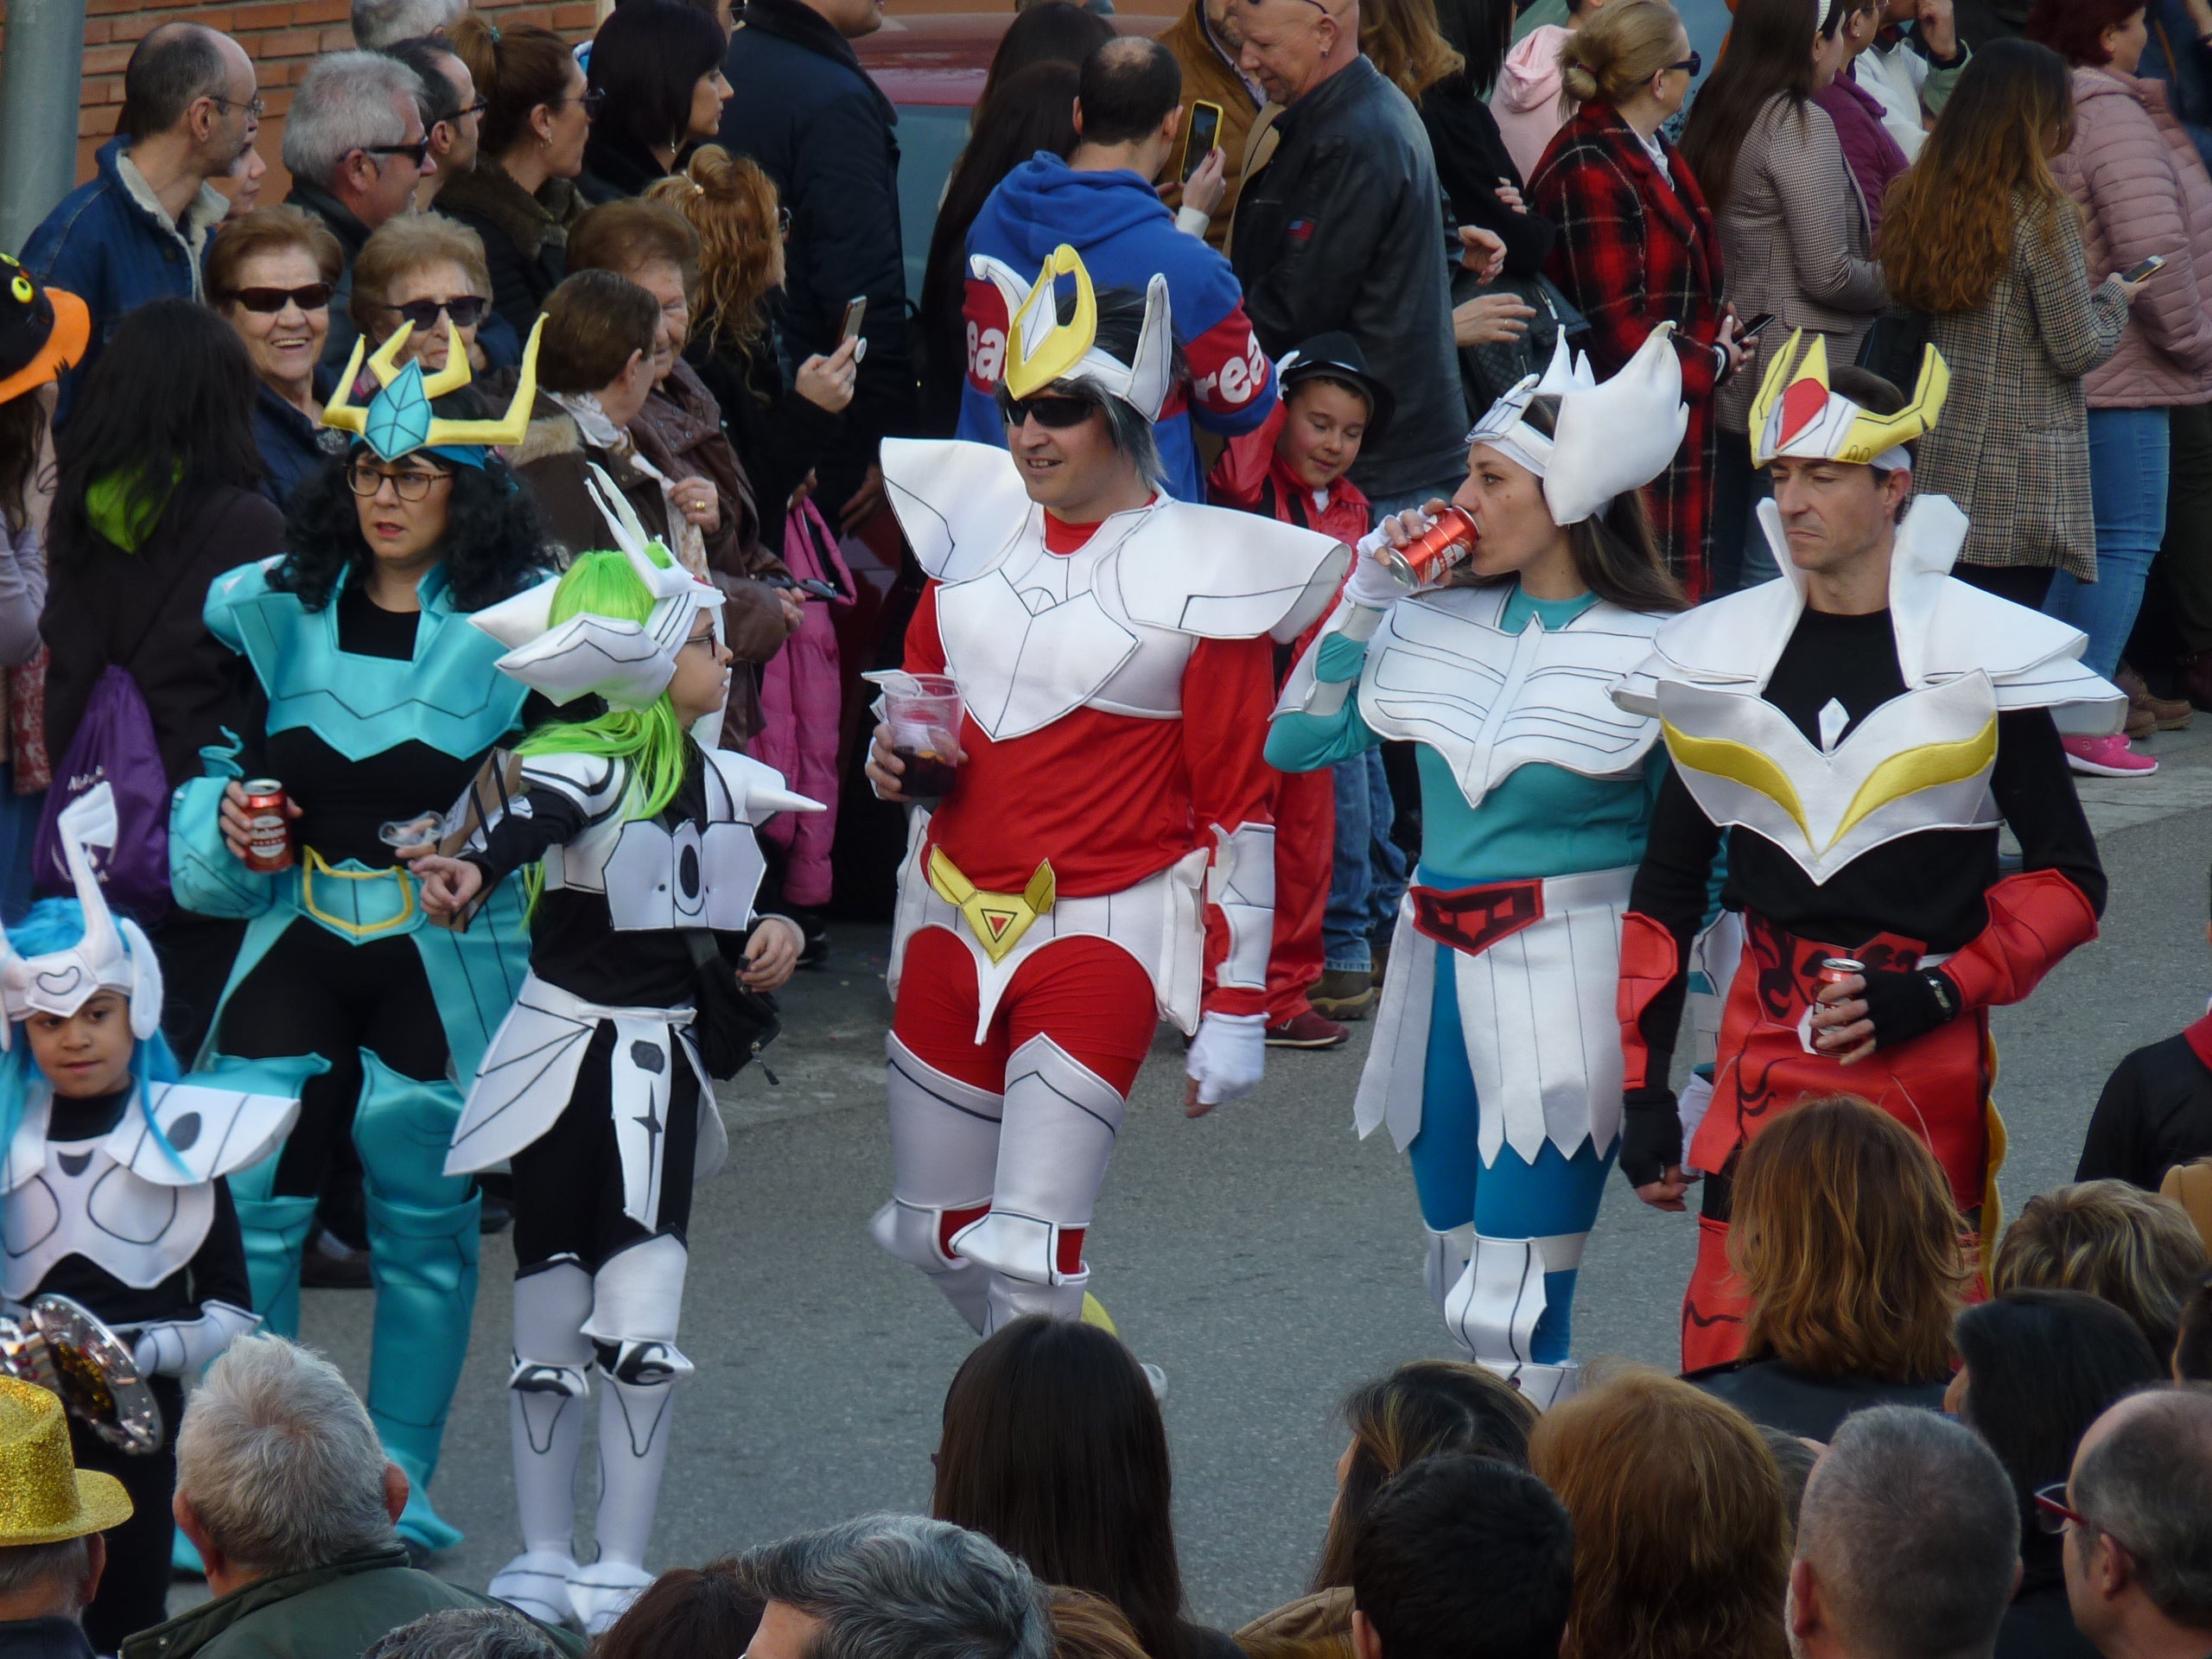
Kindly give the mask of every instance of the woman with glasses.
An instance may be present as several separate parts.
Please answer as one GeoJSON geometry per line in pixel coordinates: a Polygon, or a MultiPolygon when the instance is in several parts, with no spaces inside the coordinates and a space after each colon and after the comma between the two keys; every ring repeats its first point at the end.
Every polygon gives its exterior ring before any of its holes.
{"type": "Polygon", "coordinates": [[[732,89],[721,69],[728,39],[711,13],[677,0],[631,0],[607,16],[594,39],[588,79],[592,93],[603,99],[587,143],[580,190],[595,204],[635,196],[673,170],[679,155],[696,144],[714,140],[732,89]]]}
{"type": "MultiPolygon", "coordinates": [[[[209,635],[200,616],[211,582],[242,562],[265,559],[283,546],[283,515],[258,488],[264,465],[256,442],[257,378],[248,346],[215,310],[173,298],[136,308],[118,324],[55,439],[59,480],[48,531],[48,602],[41,626],[50,655],[44,683],[47,752],[58,770],[92,702],[94,688],[111,664],[126,671],[142,694],[168,787],[200,775],[200,749],[245,721],[250,706],[232,654],[209,635]]],[[[214,1010],[209,986],[219,983],[238,939],[234,923],[213,920],[183,899],[153,932],[169,986],[164,1026],[179,1054],[194,1053],[214,1010]]]]}
{"type": "Polygon", "coordinates": [[[467,357],[472,375],[499,363],[512,366],[519,341],[491,307],[492,283],[482,240],[475,231],[441,213],[430,213],[392,219],[371,236],[355,263],[349,309],[355,325],[373,352],[406,327],[408,334],[398,351],[397,363],[420,359],[427,374],[446,367],[449,321],[467,357]],[[488,332],[499,334],[509,350],[496,354],[489,349],[488,332]]]}
{"type": "Polygon", "coordinates": [[[1979,1434],[1997,1455],[2012,1484],[2021,1511],[2021,1580],[1999,1629],[1998,1659],[2092,1659],[2097,1650],[2075,1627],[2069,1608],[2061,1555],[2067,1478],[2083,1433],[2117,1400],[2165,1381],[2164,1367],[2126,1313],[2087,1293],[2060,1289],[2016,1290],[1960,1313],[1953,1336],[1961,1363],[1944,1397],[1944,1408],[1979,1434]]]}
{"type": "Polygon", "coordinates": [[[1702,66],[1674,8],[1664,0],[1616,0],[1574,30],[1562,48],[1563,86],[1580,106],[1554,138],[1529,184],[1529,207],[1558,228],[1545,271],[1588,321],[1590,366],[1602,378],[1618,372],[1661,323],[1672,323],[1690,423],[1673,463],[1645,492],[1666,567],[1694,601],[1706,592],[1712,483],[1717,456],[1713,396],[1746,362],[1733,313],[1722,303],[1725,263],[1713,218],[1695,174],[1659,135],[1661,126],[1681,110],[1702,66]]]}
{"type": "Polygon", "coordinates": [[[409,1475],[410,1495],[397,1529],[413,1547],[445,1549],[461,1535],[433,1509],[430,1493],[446,1415],[467,1342],[475,1292],[479,1202],[469,1178],[444,1175],[444,1154],[462,1103],[454,1077],[469,1077],[522,980],[526,950],[519,884],[501,883],[465,932],[427,925],[416,883],[397,862],[397,850],[427,836],[421,821],[474,794],[486,758],[519,733],[525,690],[495,671],[501,649],[469,616],[541,581],[543,534],[531,503],[491,447],[520,440],[535,385],[529,356],[505,420],[455,419],[469,370],[457,357],[434,375],[399,358],[402,334],[369,360],[374,397],[356,396],[359,345],[322,417],[353,443],[294,493],[283,558],[232,569],[207,594],[204,629],[254,693],[254,717],[233,716],[200,775],[178,792],[170,823],[171,880],[180,904],[246,921],[208,1050],[249,1058],[319,1055],[328,1067],[304,1086],[301,1119],[281,1153],[233,1184],[257,1312],[284,1335],[298,1332],[301,1257],[337,1146],[349,1136],[365,1172],[368,1242],[377,1289],[366,1400],[386,1452],[409,1475]],[[281,870],[248,851],[273,816],[289,830],[281,870]],[[250,810],[242,780],[268,779],[282,787],[283,805],[250,810]]]}
{"type": "Polygon", "coordinates": [[[343,267],[343,249],[322,221],[296,207],[279,206],[255,210],[225,225],[209,248],[206,276],[207,293],[244,343],[258,382],[252,424],[265,471],[261,487],[281,508],[301,482],[336,451],[333,435],[320,425],[322,409],[336,378],[321,362],[330,327],[329,303],[343,267]]]}
{"type": "Polygon", "coordinates": [[[438,208],[479,234],[491,277],[493,306],[520,335],[527,333],[546,297],[565,273],[567,232],[588,204],[574,182],[583,171],[585,148],[601,95],[591,92],[566,41],[550,30],[524,23],[494,24],[470,12],[454,23],[448,35],[484,103],[475,168],[441,187],[438,208]]]}

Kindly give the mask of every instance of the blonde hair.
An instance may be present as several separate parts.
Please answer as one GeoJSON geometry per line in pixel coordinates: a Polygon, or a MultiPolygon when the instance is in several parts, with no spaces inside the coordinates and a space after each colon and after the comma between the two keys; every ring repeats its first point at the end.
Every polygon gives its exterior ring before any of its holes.
{"type": "Polygon", "coordinates": [[[1771,1353],[1796,1370],[1818,1376],[1855,1375],[1895,1382],[1925,1382],[1948,1377],[1952,1354],[1951,1327],[1967,1275],[1959,1245],[1960,1220],[1943,1172],[1925,1146],[1902,1123],[1860,1098],[1840,1096],[1806,1101],[1782,1114],[1745,1147],[1734,1181],[1728,1255],[1751,1302],[1745,1329],[1745,1354],[1771,1353]]]}
{"type": "Polygon", "coordinates": [[[1556,1494],[1571,1516],[1574,1537],[1573,1600],[1561,1659],[1785,1659],[1787,1647],[1781,1618],[1790,1552],[1790,1529],[1782,1471],[1758,1430],[1739,1412],[1692,1384],[1639,1366],[1610,1372],[1539,1417],[1529,1440],[1529,1467],[1556,1494]]]}
{"type": "Polygon", "coordinates": [[[698,234],[699,251],[695,334],[715,347],[733,348],[747,356],[766,331],[766,304],[779,231],[778,194],[772,181],[753,162],[711,143],[695,151],[684,172],[652,183],[644,199],[675,208],[698,234]]]}
{"type": "Polygon", "coordinates": [[[1091,1592],[1064,1586],[1049,1587],[1049,1618],[1052,1634],[1052,1659],[1148,1659],[1128,1618],[1111,1602],[1091,1592]]]}
{"type": "Polygon", "coordinates": [[[488,301],[493,292],[483,244],[476,230],[433,212],[397,216],[384,223],[367,238],[354,263],[348,313],[357,329],[372,340],[381,340],[393,332],[384,312],[387,296],[401,276],[434,264],[451,264],[462,271],[475,295],[488,301]]]}
{"type": "Polygon", "coordinates": [[[1359,51],[1410,99],[1417,100],[1433,85],[1465,69],[1465,59],[1441,34],[1433,0],[1361,0],[1359,51]]]}
{"type": "Polygon", "coordinates": [[[2062,1186],[2029,1198],[1999,1245],[1990,1274],[1993,1295],[2025,1288],[2069,1289],[2088,1293],[2114,1306],[2135,1322],[2163,1362],[2173,1353],[2184,1304],[2208,1274],[2208,1250],[2185,1209],[2177,1201],[2115,1179],[2101,1179],[2062,1186]]]}
{"type": "Polygon", "coordinates": [[[1560,49],[1563,93],[1578,102],[1617,105],[1632,97],[1639,87],[1675,60],[1687,32],[1679,14],[1667,0],[1613,0],[1570,34],[1560,49]]]}

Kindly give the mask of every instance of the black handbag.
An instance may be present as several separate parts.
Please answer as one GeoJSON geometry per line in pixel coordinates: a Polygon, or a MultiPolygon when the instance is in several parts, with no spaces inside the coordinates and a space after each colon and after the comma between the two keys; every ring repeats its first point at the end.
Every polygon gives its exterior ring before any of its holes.
{"type": "Polygon", "coordinates": [[[1929,334],[1930,315],[1925,311],[1899,308],[1888,310],[1878,317],[1860,343],[1856,365],[1884,378],[1908,396],[1916,381],[1929,334]]]}
{"type": "MultiPolygon", "coordinates": [[[[772,995],[750,990],[738,982],[736,971],[722,954],[715,935],[705,929],[683,929],[683,932],[696,968],[695,1015],[690,1029],[709,1075],[720,1082],[734,1077],[780,1034],[779,1008],[772,995]]],[[[779,1081],[764,1063],[761,1069],[772,1084],[779,1081]]]]}

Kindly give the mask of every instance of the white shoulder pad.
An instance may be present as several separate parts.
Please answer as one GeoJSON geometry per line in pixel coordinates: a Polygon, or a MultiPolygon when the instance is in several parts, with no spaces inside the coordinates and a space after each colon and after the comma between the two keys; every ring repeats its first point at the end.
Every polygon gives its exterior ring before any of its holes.
{"type": "Polygon", "coordinates": [[[1001,448],[959,440],[886,439],[880,444],[880,461],[887,496],[918,563],[928,575],[946,582],[963,580],[991,568],[1027,521],[1033,506],[1012,457],[1001,448]]]}
{"type": "MultiPolygon", "coordinates": [[[[2128,703],[2125,694],[2079,662],[2087,636],[2069,624],[1954,578],[1947,577],[1926,620],[1916,676],[1908,665],[1908,679],[1934,685],[1980,670],[1987,674],[1995,689],[2000,711],[2048,708],[2062,734],[2097,736],[2122,729],[2128,703]]],[[[1907,642],[1900,638],[1900,656],[1907,655],[1907,642]]]]}
{"type": "Polygon", "coordinates": [[[575,801],[591,818],[599,818],[619,805],[629,780],[628,765],[612,758],[575,752],[536,753],[524,758],[519,776],[523,787],[546,787],[575,801]]]}
{"type": "Polygon", "coordinates": [[[151,1085],[149,1092],[156,1121],[182,1162],[182,1168],[159,1144],[134,1106],[105,1144],[110,1154],[137,1175],[158,1185],[195,1185],[257,1163],[288,1135],[299,1113],[298,1099],[245,1092],[190,1083],[151,1085]]]}
{"type": "Polygon", "coordinates": [[[1250,513],[1169,500],[1160,503],[1123,543],[1117,558],[1122,600],[1132,620],[1205,639],[1236,639],[1267,635],[1287,644],[1320,617],[1334,598],[1351,550],[1327,536],[1250,513]]]}
{"type": "Polygon", "coordinates": [[[825,804],[790,790],[779,771],[739,752],[720,749],[702,751],[729,796],[736,818],[755,824],[774,813],[785,811],[810,812],[826,810],[825,804]]]}

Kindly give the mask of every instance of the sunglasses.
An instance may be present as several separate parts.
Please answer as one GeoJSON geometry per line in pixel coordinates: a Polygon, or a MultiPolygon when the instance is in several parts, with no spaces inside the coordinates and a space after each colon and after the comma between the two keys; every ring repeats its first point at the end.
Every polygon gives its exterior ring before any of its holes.
{"type": "Polygon", "coordinates": [[[424,165],[433,147],[433,139],[427,135],[410,144],[363,146],[363,153],[374,156],[388,156],[410,158],[418,169],[424,165]]]}
{"type": "Polygon", "coordinates": [[[422,299],[383,307],[413,326],[419,334],[435,327],[442,311],[458,328],[469,328],[480,323],[490,302],[478,295],[463,295],[447,299],[422,299]]]}
{"type": "Polygon", "coordinates": [[[997,405],[1004,423],[1017,429],[1033,417],[1041,428],[1056,430],[1080,426],[1099,410],[1099,404],[1079,397],[1043,396],[1018,399],[1001,389],[996,394],[997,405]]]}
{"type": "Polygon", "coordinates": [[[1687,72],[1693,79],[1700,73],[1703,67],[1701,54],[1694,50],[1687,59],[1666,66],[1667,70],[1680,70],[1687,72]]]}
{"type": "Polygon", "coordinates": [[[296,305],[304,312],[326,308],[334,289],[331,283],[317,283],[294,289],[274,287],[249,287],[231,291],[227,299],[250,312],[261,315],[272,315],[281,312],[289,305],[296,305]]]}
{"type": "Polygon", "coordinates": [[[401,502],[417,503],[426,499],[435,482],[450,478],[451,474],[416,468],[390,473],[358,461],[347,468],[346,480],[351,491],[358,497],[373,499],[389,481],[401,502]]]}

